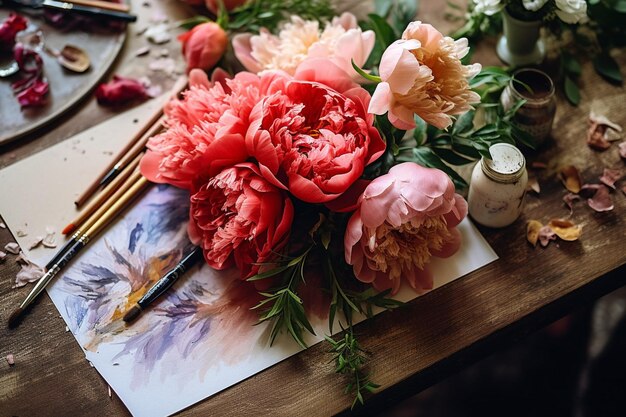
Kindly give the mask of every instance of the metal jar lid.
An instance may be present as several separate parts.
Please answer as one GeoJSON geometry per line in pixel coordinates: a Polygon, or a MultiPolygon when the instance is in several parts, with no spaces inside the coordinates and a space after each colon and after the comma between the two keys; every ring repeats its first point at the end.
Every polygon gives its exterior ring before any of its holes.
{"type": "Polygon", "coordinates": [[[482,172],[494,181],[501,183],[514,183],[522,176],[525,170],[525,159],[521,151],[513,145],[506,143],[499,143],[491,146],[489,149],[492,159],[490,160],[483,157],[481,161],[482,172]]]}

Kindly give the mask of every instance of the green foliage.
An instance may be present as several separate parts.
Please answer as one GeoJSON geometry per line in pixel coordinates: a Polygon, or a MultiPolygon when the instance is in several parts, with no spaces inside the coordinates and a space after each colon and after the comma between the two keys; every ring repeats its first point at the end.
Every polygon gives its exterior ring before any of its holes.
{"type": "Polygon", "coordinates": [[[599,74],[612,83],[621,84],[623,80],[619,67],[617,63],[609,54],[605,52],[597,56],[593,60],[593,64],[595,69],[599,74]]]}
{"type": "Polygon", "coordinates": [[[278,25],[292,15],[298,15],[304,19],[324,21],[332,18],[336,13],[331,5],[329,0],[250,0],[242,6],[231,11],[229,18],[224,27],[230,30],[236,31],[257,32],[263,27],[273,32],[277,29],[278,25]]]}
{"type": "Polygon", "coordinates": [[[354,393],[355,397],[352,405],[352,409],[357,403],[364,404],[364,394],[368,392],[374,392],[379,386],[370,380],[369,376],[365,371],[365,367],[367,359],[367,352],[363,350],[355,336],[352,327],[345,331],[344,337],[336,341],[326,335],[325,339],[331,346],[329,353],[334,353],[335,372],[349,376],[351,380],[347,385],[345,389],[345,393],[354,393]]]}
{"type": "Polygon", "coordinates": [[[265,298],[252,309],[263,309],[258,323],[269,321],[273,323],[270,334],[270,346],[274,342],[277,336],[282,330],[286,330],[301,347],[306,348],[307,346],[303,338],[304,329],[315,336],[315,333],[305,313],[302,300],[297,294],[297,289],[304,280],[304,269],[307,257],[312,247],[309,247],[304,253],[291,259],[275,268],[251,277],[247,281],[256,281],[280,275],[282,279],[282,284],[267,292],[259,293],[265,298]]]}

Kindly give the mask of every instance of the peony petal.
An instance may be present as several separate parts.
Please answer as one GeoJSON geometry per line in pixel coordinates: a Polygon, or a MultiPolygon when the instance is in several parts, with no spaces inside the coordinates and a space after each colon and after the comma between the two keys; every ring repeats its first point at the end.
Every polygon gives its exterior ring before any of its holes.
{"type": "Polygon", "coordinates": [[[254,34],[248,33],[244,33],[242,34],[238,34],[233,37],[232,42],[233,49],[236,57],[239,61],[247,70],[255,73],[260,72],[263,68],[259,64],[257,60],[251,54],[252,50],[251,39],[254,34]]]}
{"type": "Polygon", "coordinates": [[[353,88],[358,86],[346,72],[340,68],[327,58],[309,58],[302,62],[298,67],[294,75],[294,79],[299,80],[317,82],[333,89],[340,93],[343,93],[353,88]]]}
{"type": "Polygon", "coordinates": [[[573,213],[573,203],[576,201],[580,200],[581,198],[578,194],[568,193],[563,197],[563,201],[570,211],[570,215],[574,214],[573,213]]]}
{"type": "Polygon", "coordinates": [[[620,179],[623,175],[622,169],[616,169],[604,168],[603,175],[599,178],[601,182],[612,189],[616,189],[615,182],[620,179]]]}
{"type": "Polygon", "coordinates": [[[548,225],[560,239],[567,241],[573,241],[578,240],[582,232],[582,226],[578,226],[568,220],[556,219],[552,219],[548,225]]]}
{"type": "Polygon", "coordinates": [[[368,112],[373,114],[382,115],[389,111],[393,98],[389,84],[385,82],[380,82],[377,86],[368,107],[368,112]]]}
{"type": "Polygon", "coordinates": [[[570,165],[562,168],[559,174],[562,182],[566,189],[571,192],[576,194],[580,192],[582,184],[582,180],[580,176],[579,172],[575,166],[570,165]]]}
{"type": "Polygon", "coordinates": [[[416,79],[416,74],[420,73],[420,64],[410,51],[406,49],[408,42],[399,40],[393,43],[383,54],[379,68],[380,75],[383,81],[389,83],[391,90],[395,93],[403,95],[407,94],[414,84],[416,79]]]}
{"type": "Polygon", "coordinates": [[[588,198],[587,201],[588,205],[594,210],[598,212],[611,211],[614,207],[611,197],[609,193],[609,188],[602,184],[585,184],[581,189],[581,194],[587,195],[592,194],[591,198],[588,198]]]}
{"type": "Polygon", "coordinates": [[[539,235],[538,235],[540,243],[542,247],[546,247],[549,243],[550,241],[555,240],[557,236],[556,235],[552,229],[548,226],[542,226],[539,230],[539,235]]]}
{"type": "Polygon", "coordinates": [[[189,74],[189,86],[199,87],[210,88],[211,84],[208,79],[208,77],[205,71],[198,69],[192,69],[189,74]]]}
{"type": "Polygon", "coordinates": [[[444,245],[440,250],[431,249],[431,255],[441,258],[447,258],[453,255],[460,249],[462,242],[462,236],[459,230],[455,228],[448,229],[451,234],[450,238],[444,245]]]}
{"type": "Polygon", "coordinates": [[[526,229],[527,241],[534,246],[536,246],[539,237],[540,231],[544,224],[536,220],[529,220],[526,229]]]}

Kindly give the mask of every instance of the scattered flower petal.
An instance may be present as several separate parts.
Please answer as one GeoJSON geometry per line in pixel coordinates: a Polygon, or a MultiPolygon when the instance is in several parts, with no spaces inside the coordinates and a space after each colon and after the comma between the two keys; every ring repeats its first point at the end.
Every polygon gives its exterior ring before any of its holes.
{"type": "Polygon", "coordinates": [[[147,46],[145,46],[140,48],[135,51],[135,56],[137,56],[137,57],[146,55],[150,52],[150,48],[147,46]]]}
{"type": "Polygon", "coordinates": [[[2,251],[0,251],[0,262],[4,261],[5,257],[6,257],[6,253],[2,251]]]}
{"type": "Polygon", "coordinates": [[[609,148],[611,144],[608,140],[608,130],[612,129],[618,132],[622,131],[621,126],[607,119],[605,116],[596,114],[592,111],[590,114],[589,119],[590,126],[587,135],[587,143],[589,147],[596,150],[603,151],[609,148]]]}
{"type": "Polygon", "coordinates": [[[14,242],[10,242],[6,244],[4,248],[8,252],[15,255],[18,255],[20,251],[20,248],[18,244],[14,242]]]}
{"type": "Polygon", "coordinates": [[[576,194],[580,192],[582,181],[579,172],[576,167],[570,165],[561,169],[560,173],[560,177],[563,184],[567,190],[571,192],[576,194]]]}
{"type": "Polygon", "coordinates": [[[149,65],[149,68],[151,71],[164,72],[166,75],[171,76],[176,73],[176,62],[171,58],[161,58],[153,60],[149,65]]]}
{"type": "Polygon", "coordinates": [[[586,184],[582,187],[581,192],[583,189],[586,195],[592,194],[592,197],[588,198],[587,201],[588,205],[594,210],[598,212],[601,212],[613,210],[614,206],[611,197],[609,193],[609,188],[602,184],[586,184]]]}
{"type": "Polygon", "coordinates": [[[600,178],[600,181],[607,186],[613,189],[616,189],[615,182],[620,179],[623,175],[622,170],[616,169],[604,168],[603,174],[600,178]]]}
{"type": "Polygon", "coordinates": [[[574,214],[573,213],[573,203],[582,199],[579,195],[571,193],[567,193],[563,198],[563,202],[566,204],[570,211],[570,215],[574,214]]]}
{"type": "Polygon", "coordinates": [[[14,355],[10,353],[6,355],[6,360],[9,366],[14,366],[15,362],[14,357],[14,355]]]}
{"type": "Polygon", "coordinates": [[[621,158],[626,159],[626,141],[624,141],[619,144],[619,153],[621,158]]]}
{"type": "Polygon", "coordinates": [[[154,26],[149,27],[145,32],[145,36],[150,42],[158,45],[166,43],[171,40],[171,36],[169,32],[169,25],[162,23],[154,26]]]}
{"type": "Polygon", "coordinates": [[[105,106],[115,106],[125,104],[135,100],[144,100],[149,97],[143,84],[134,79],[114,75],[113,80],[108,83],[103,83],[98,86],[95,93],[98,103],[105,106]]]}
{"type": "Polygon", "coordinates": [[[0,222],[0,228],[5,229],[6,229],[6,224],[4,222],[0,222]]]}
{"type": "Polygon", "coordinates": [[[540,243],[542,247],[546,247],[549,243],[550,241],[555,240],[557,236],[556,235],[552,229],[548,226],[542,226],[540,230],[539,231],[539,235],[538,235],[540,243]]]}
{"type": "Polygon", "coordinates": [[[540,194],[540,186],[536,177],[529,177],[527,185],[527,191],[533,191],[537,194],[540,194]]]}
{"type": "Polygon", "coordinates": [[[578,226],[568,220],[558,219],[552,219],[548,225],[557,236],[561,239],[567,241],[573,241],[578,240],[582,232],[582,226],[578,226]]]}
{"type": "Polygon", "coordinates": [[[17,230],[16,233],[17,237],[23,237],[27,236],[27,233],[21,230],[17,230]]]}
{"type": "Polygon", "coordinates": [[[29,250],[35,249],[37,247],[43,242],[44,238],[43,236],[37,236],[31,243],[29,246],[29,250]]]}
{"type": "Polygon", "coordinates": [[[21,264],[21,270],[17,274],[15,280],[15,284],[13,288],[16,288],[24,286],[28,283],[34,282],[41,278],[44,275],[45,271],[40,267],[27,260],[27,265],[21,264]]]}
{"type": "Polygon", "coordinates": [[[539,237],[539,233],[540,229],[544,226],[539,221],[535,220],[531,220],[529,221],[528,221],[526,230],[527,232],[527,238],[528,242],[532,244],[534,246],[536,246],[539,237]]]}
{"type": "Polygon", "coordinates": [[[547,168],[547,164],[543,162],[535,161],[533,163],[532,161],[531,167],[535,169],[545,169],[547,168]]]}
{"type": "Polygon", "coordinates": [[[8,17],[0,24],[0,51],[8,51],[10,52],[15,42],[15,37],[17,33],[27,28],[28,23],[26,19],[20,15],[14,13],[10,13],[8,17]]]}

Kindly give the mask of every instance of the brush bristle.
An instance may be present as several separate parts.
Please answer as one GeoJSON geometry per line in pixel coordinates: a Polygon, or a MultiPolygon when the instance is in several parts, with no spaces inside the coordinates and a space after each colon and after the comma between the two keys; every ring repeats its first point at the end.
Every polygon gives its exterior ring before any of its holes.
{"type": "Polygon", "coordinates": [[[123,320],[123,321],[128,323],[134,321],[140,314],[142,310],[140,306],[139,305],[135,305],[124,315],[123,320]]]}
{"type": "Polygon", "coordinates": [[[18,307],[10,316],[8,321],[8,325],[9,329],[13,329],[17,327],[20,323],[22,319],[22,315],[24,311],[24,309],[20,307],[18,307]]]}
{"type": "Polygon", "coordinates": [[[75,230],[76,226],[72,223],[70,223],[62,230],[62,234],[65,235],[69,234],[70,233],[75,230]]]}

